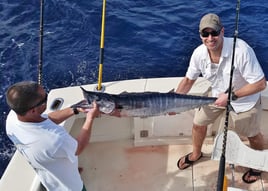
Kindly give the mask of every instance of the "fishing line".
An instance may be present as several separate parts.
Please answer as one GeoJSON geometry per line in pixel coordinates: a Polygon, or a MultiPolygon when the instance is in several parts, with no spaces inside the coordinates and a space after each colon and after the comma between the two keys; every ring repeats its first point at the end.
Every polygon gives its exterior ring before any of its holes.
{"type": "Polygon", "coordinates": [[[42,79],[43,71],[42,73],[43,63],[43,31],[44,15],[44,0],[40,0],[40,25],[39,42],[39,54],[38,71],[38,84],[42,85],[42,79]]]}
{"type": "Polygon", "coordinates": [[[230,110],[231,112],[231,107],[232,107],[230,103],[232,91],[232,84],[234,68],[234,63],[235,51],[236,41],[238,34],[238,26],[239,16],[240,4],[240,0],[237,0],[236,13],[236,18],[235,31],[233,41],[233,49],[231,66],[230,77],[228,93],[228,97],[226,109],[226,113],[224,131],[223,141],[222,150],[222,154],[220,159],[218,175],[217,187],[217,191],[222,191],[223,189],[224,178],[225,172],[225,154],[226,150],[227,134],[228,130],[229,114],[230,110]]]}

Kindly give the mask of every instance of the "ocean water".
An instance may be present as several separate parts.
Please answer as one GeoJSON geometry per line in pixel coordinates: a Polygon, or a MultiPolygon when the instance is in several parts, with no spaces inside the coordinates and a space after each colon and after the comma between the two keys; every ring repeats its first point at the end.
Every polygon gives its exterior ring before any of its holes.
{"type": "MultiPolygon", "coordinates": [[[[139,78],[184,76],[191,54],[194,48],[201,43],[198,32],[199,19],[206,13],[213,12],[220,16],[225,27],[225,36],[233,36],[235,27],[236,7],[236,1],[209,0],[205,1],[173,0],[106,0],[106,13],[103,73],[103,81],[120,80],[139,78]]],[[[44,27],[43,83],[47,90],[55,88],[72,86],[97,82],[98,74],[102,4],[102,0],[45,0],[44,27]]],[[[24,80],[37,80],[38,68],[39,26],[40,2],[36,0],[0,0],[0,84],[0,178],[15,150],[5,134],[5,121],[8,110],[5,100],[5,92],[8,86],[16,82],[24,80]]],[[[268,67],[267,63],[268,57],[268,0],[248,1],[241,0],[239,23],[239,37],[245,40],[253,47],[267,77],[268,73],[268,67]]]]}

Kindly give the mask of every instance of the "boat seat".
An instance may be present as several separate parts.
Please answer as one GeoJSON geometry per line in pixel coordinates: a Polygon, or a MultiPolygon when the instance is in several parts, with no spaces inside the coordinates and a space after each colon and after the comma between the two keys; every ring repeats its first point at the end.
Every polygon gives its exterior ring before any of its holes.
{"type": "MultiPolygon", "coordinates": [[[[241,166],[256,169],[263,171],[267,171],[268,173],[268,150],[263,150],[261,151],[252,149],[243,143],[240,138],[234,131],[228,130],[227,136],[226,151],[225,155],[227,163],[241,166]]],[[[219,134],[215,138],[213,151],[210,159],[216,160],[220,160],[222,154],[222,150],[223,138],[224,133],[223,132],[219,134]]]]}

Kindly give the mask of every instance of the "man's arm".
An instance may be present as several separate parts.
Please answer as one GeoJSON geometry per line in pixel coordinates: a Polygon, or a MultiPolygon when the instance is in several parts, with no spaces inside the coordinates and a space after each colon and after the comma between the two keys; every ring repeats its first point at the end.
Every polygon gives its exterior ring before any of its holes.
{"type": "Polygon", "coordinates": [[[75,114],[78,114],[79,112],[86,113],[88,113],[87,112],[89,108],[83,107],[83,102],[84,104],[85,100],[82,100],[68,108],[67,108],[60,110],[54,111],[48,114],[48,116],[54,123],[58,124],[64,121],[68,118],[75,114]]]}
{"type": "Polygon", "coordinates": [[[71,116],[74,115],[74,112],[72,108],[66,108],[61,110],[60,110],[49,113],[48,116],[50,120],[57,124],[59,124],[71,116]]]}
{"type": "Polygon", "coordinates": [[[263,78],[257,82],[256,82],[252,84],[248,84],[244,86],[238,90],[237,90],[234,92],[235,94],[238,98],[241,97],[247,96],[253,94],[254,94],[263,90],[266,88],[266,81],[265,77],[263,78]]]}
{"type": "MultiPolygon", "coordinates": [[[[238,98],[249,95],[254,94],[263,90],[266,88],[266,81],[265,77],[260,80],[259,81],[252,84],[248,84],[244,86],[238,90],[237,89],[234,93],[237,97],[238,98]]],[[[225,107],[227,105],[228,95],[225,93],[221,93],[223,94],[219,94],[219,96],[217,100],[215,101],[215,105],[225,107]]]]}
{"type": "Polygon", "coordinates": [[[96,117],[100,114],[99,110],[96,103],[94,101],[93,106],[93,108],[89,110],[87,114],[86,119],[79,133],[79,134],[76,139],[78,143],[78,146],[76,151],[76,155],[79,155],[84,149],[88,144],[91,134],[91,130],[94,119],[96,117]]]}
{"type": "MultiPolygon", "coordinates": [[[[187,94],[189,92],[193,85],[196,80],[190,80],[189,78],[185,77],[184,77],[182,81],[179,84],[175,92],[179,94],[187,94]]],[[[170,112],[169,115],[176,115],[176,113],[174,112],[170,112]]]]}
{"type": "Polygon", "coordinates": [[[192,80],[186,77],[183,78],[183,79],[179,84],[176,90],[176,93],[185,94],[187,94],[189,92],[193,85],[196,80],[192,80]]]}

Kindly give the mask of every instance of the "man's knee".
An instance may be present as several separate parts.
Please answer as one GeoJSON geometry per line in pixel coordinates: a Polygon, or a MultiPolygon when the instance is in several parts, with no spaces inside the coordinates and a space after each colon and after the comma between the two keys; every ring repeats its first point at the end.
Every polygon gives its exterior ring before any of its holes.
{"type": "Polygon", "coordinates": [[[193,130],[200,132],[206,132],[207,130],[207,126],[199,125],[193,124],[193,130]]]}
{"type": "Polygon", "coordinates": [[[252,137],[248,137],[248,139],[250,143],[251,148],[258,150],[263,150],[263,143],[264,145],[263,135],[260,133],[258,133],[258,134],[252,137]]]}

